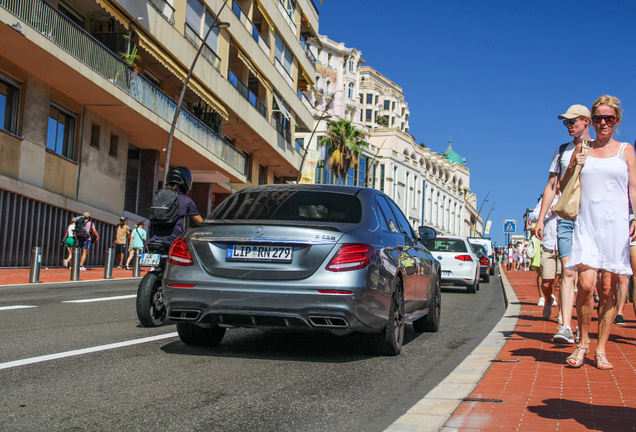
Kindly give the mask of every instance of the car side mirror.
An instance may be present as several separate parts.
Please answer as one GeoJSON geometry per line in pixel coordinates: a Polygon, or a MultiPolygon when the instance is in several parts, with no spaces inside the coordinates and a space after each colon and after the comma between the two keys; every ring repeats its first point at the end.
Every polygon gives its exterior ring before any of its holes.
{"type": "Polygon", "coordinates": [[[424,226],[420,226],[418,229],[418,232],[421,240],[431,240],[435,239],[437,235],[436,231],[432,228],[424,226]]]}

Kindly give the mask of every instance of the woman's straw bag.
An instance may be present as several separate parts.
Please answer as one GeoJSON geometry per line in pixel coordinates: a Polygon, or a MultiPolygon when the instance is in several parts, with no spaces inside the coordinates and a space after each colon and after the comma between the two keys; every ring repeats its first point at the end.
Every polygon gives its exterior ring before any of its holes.
{"type": "MultiPolygon", "coordinates": [[[[581,192],[580,171],[582,167],[577,164],[574,171],[567,184],[563,190],[554,211],[562,218],[569,220],[575,220],[579,212],[581,197],[581,192]]],[[[589,150],[589,143],[586,141],[582,141],[582,153],[587,155],[589,150]]]]}

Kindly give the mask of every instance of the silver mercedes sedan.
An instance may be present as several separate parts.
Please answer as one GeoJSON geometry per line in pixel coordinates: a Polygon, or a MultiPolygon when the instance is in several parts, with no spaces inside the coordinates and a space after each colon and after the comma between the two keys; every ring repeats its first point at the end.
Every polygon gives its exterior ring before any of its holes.
{"type": "Polygon", "coordinates": [[[422,241],[435,238],[436,231],[421,226],[416,234],[399,208],[387,195],[375,189],[355,187],[320,185],[267,185],[249,187],[230,196],[202,223],[189,230],[171,246],[163,286],[168,318],[176,323],[180,339],[187,345],[217,346],[221,341],[227,328],[245,327],[269,329],[304,329],[331,332],[340,336],[354,331],[366,333],[369,348],[376,354],[397,355],[401,351],[406,323],[412,322],[416,332],[438,330],[441,310],[440,264],[423,245],[422,241]]]}

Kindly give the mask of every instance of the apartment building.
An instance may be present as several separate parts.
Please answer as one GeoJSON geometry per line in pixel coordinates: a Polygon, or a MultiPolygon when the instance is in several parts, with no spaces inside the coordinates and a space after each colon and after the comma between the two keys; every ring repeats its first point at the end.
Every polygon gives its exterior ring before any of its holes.
{"type": "Polygon", "coordinates": [[[188,85],[174,135],[170,164],[188,166],[195,176],[192,197],[204,216],[234,191],[252,184],[278,183],[296,178],[302,157],[293,144],[296,132],[313,129],[313,107],[303,92],[315,86],[315,59],[307,42],[317,37],[319,14],[312,0],[94,0],[0,0],[0,54],[0,226],[11,228],[0,242],[0,266],[27,265],[31,246],[43,246],[43,265],[61,265],[62,250],[58,243],[71,216],[90,211],[104,240],[90,255],[88,264],[102,264],[104,248],[110,245],[114,226],[122,214],[134,222],[146,219],[153,194],[162,182],[168,136],[182,86],[199,47],[204,46],[188,85]]]}

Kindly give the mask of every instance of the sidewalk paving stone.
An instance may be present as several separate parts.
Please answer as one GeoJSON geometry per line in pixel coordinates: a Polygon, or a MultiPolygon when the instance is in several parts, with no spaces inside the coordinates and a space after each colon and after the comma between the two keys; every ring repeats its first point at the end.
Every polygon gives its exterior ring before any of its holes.
{"type": "MultiPolygon", "coordinates": [[[[507,334],[506,344],[495,360],[517,360],[517,362],[491,362],[487,372],[471,393],[470,398],[501,399],[502,403],[464,401],[440,430],[444,432],[531,431],[571,431],[592,430],[615,431],[636,431],[636,319],[631,302],[627,304],[623,314],[626,326],[612,326],[612,335],[607,347],[608,359],[615,367],[610,371],[596,370],[593,357],[598,323],[595,314],[592,324],[592,342],[584,365],[577,369],[566,365],[566,359],[576,346],[554,343],[551,339],[557,328],[556,320],[558,308],[554,306],[551,320],[542,319],[542,308],[537,306],[538,296],[535,272],[511,271],[504,273],[519,299],[519,318],[515,329],[507,334]]],[[[577,310],[573,309],[573,320],[577,310]]]]}

